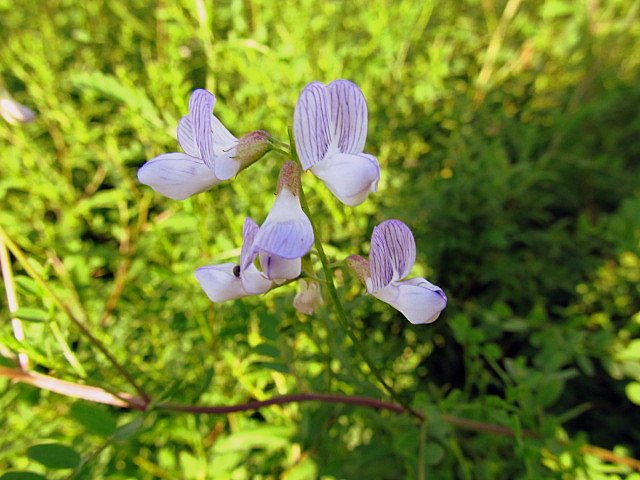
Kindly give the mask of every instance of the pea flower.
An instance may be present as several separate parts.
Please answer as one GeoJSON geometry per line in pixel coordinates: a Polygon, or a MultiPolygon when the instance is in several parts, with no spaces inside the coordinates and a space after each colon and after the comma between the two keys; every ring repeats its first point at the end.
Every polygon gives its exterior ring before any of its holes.
{"type": "Polygon", "coordinates": [[[294,110],[294,138],[298,154],[304,170],[310,169],[316,176],[322,180],[336,197],[346,205],[356,206],[364,202],[370,192],[376,192],[380,173],[378,161],[373,155],[363,153],[367,132],[368,113],[365,97],[357,85],[347,80],[335,80],[327,85],[317,82],[310,83],[302,91],[294,110]]]}
{"type": "Polygon", "coordinates": [[[240,264],[228,263],[202,267],[195,271],[196,278],[211,301],[216,302],[222,302],[239,298],[246,296],[265,293],[272,287],[273,282],[257,269],[253,262],[256,256],[253,246],[255,237],[259,229],[258,225],[250,218],[246,218],[243,227],[243,242],[241,250],[240,264]]]}
{"type": "Polygon", "coordinates": [[[277,283],[298,277],[301,272],[301,259],[310,249],[314,241],[313,229],[308,218],[301,208],[299,193],[301,188],[300,179],[300,167],[294,162],[289,161],[283,165],[279,176],[275,203],[256,236],[254,243],[254,248],[258,253],[260,262],[267,277],[271,279],[276,279],[277,283]]]}
{"type": "Polygon", "coordinates": [[[300,188],[300,169],[294,162],[288,162],[281,168],[276,199],[270,212],[260,228],[251,218],[246,218],[243,227],[243,242],[239,264],[227,263],[199,268],[195,273],[196,278],[207,295],[214,302],[221,302],[246,296],[265,293],[275,285],[298,277],[301,272],[301,257],[307,253],[313,243],[313,231],[309,220],[302,210],[298,196],[300,188]],[[254,265],[257,256],[262,270],[254,265]]]}
{"type": "Polygon", "coordinates": [[[160,193],[175,200],[181,200],[209,189],[224,180],[232,178],[241,170],[249,166],[263,156],[270,148],[270,135],[263,131],[254,131],[239,139],[232,135],[212,112],[216,99],[213,94],[203,89],[196,89],[190,97],[188,114],[182,117],[177,128],[178,141],[185,153],[175,152],[162,154],[145,163],[138,171],[138,178],[141,183],[148,185],[160,193]]]}
{"type": "Polygon", "coordinates": [[[404,223],[398,220],[387,220],[375,227],[372,234],[369,261],[357,255],[350,256],[346,261],[366,286],[369,293],[397,309],[413,324],[427,324],[435,321],[447,304],[447,298],[442,289],[420,277],[403,280],[410,272],[415,262],[416,252],[415,240],[411,231],[404,223]]]}
{"type": "Polygon", "coordinates": [[[29,108],[17,102],[10,96],[8,92],[4,90],[0,90],[0,115],[9,123],[13,125],[23,124],[31,122],[36,118],[36,114],[29,108]]]}

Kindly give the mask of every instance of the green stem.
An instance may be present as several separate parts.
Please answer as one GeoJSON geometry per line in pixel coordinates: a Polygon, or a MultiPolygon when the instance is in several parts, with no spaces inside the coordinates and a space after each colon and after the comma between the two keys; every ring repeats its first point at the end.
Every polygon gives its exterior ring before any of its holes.
{"type": "MultiPolygon", "coordinates": [[[[302,207],[306,212],[311,224],[314,235],[315,246],[321,262],[330,296],[335,309],[336,315],[341,326],[347,334],[358,351],[360,355],[369,369],[391,397],[400,404],[413,416],[421,422],[425,422],[425,416],[421,413],[415,410],[401,397],[395,391],[384,379],[382,373],[373,363],[370,359],[363,345],[351,328],[334,283],[332,271],[315,223],[307,202],[302,186],[301,184],[299,195],[302,207]]],[[[291,144],[291,158],[300,164],[291,130],[289,128],[289,136],[291,144]]]]}

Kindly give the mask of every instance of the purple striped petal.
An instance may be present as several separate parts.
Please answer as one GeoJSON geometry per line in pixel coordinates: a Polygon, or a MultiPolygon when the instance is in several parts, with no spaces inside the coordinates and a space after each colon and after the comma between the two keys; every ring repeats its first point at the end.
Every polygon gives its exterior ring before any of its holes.
{"type": "Polygon", "coordinates": [[[249,217],[247,217],[244,222],[242,235],[243,239],[243,242],[241,250],[241,256],[240,260],[241,272],[248,268],[251,265],[255,258],[257,253],[253,248],[255,237],[259,230],[259,227],[255,221],[249,217]]]}
{"type": "Polygon", "coordinates": [[[192,93],[189,104],[189,112],[195,140],[202,159],[209,168],[214,169],[215,159],[214,145],[212,131],[212,111],[215,104],[215,96],[206,90],[202,89],[197,89],[192,93]]]}
{"type": "Polygon", "coordinates": [[[366,100],[360,88],[353,82],[346,80],[335,80],[326,87],[329,95],[330,115],[332,126],[332,135],[337,136],[338,148],[341,153],[359,154],[363,151],[367,135],[368,115],[366,100]]]}
{"type": "Polygon", "coordinates": [[[200,152],[196,142],[190,115],[187,115],[182,117],[178,124],[177,131],[177,135],[178,141],[182,149],[190,156],[200,158],[200,152]]]}
{"type": "Polygon", "coordinates": [[[387,220],[375,227],[372,235],[369,260],[371,271],[371,294],[383,288],[393,281],[399,280],[407,276],[415,262],[416,248],[412,232],[404,223],[398,220],[387,220]]]}
{"type": "Polygon", "coordinates": [[[145,163],[138,171],[137,175],[140,182],[151,187],[159,193],[175,200],[181,200],[211,188],[220,181],[214,174],[212,170],[204,164],[202,160],[183,153],[170,153],[160,155],[145,163]]]}
{"type": "Polygon", "coordinates": [[[224,148],[228,148],[230,144],[231,145],[235,145],[239,140],[233,135],[230,132],[221,122],[214,114],[212,114],[211,122],[213,139],[214,143],[224,148]]]}
{"type": "Polygon", "coordinates": [[[314,240],[313,230],[310,221],[301,209],[299,198],[291,193],[288,189],[283,188],[276,198],[275,203],[256,236],[254,243],[254,249],[261,250],[285,259],[293,259],[302,257],[308,252],[312,245],[314,240]]]}
{"type": "Polygon", "coordinates": [[[328,97],[325,86],[319,82],[312,82],[303,89],[295,107],[294,116],[294,136],[297,152],[304,170],[308,169],[323,159],[329,150],[331,143],[331,134],[328,97]]]}

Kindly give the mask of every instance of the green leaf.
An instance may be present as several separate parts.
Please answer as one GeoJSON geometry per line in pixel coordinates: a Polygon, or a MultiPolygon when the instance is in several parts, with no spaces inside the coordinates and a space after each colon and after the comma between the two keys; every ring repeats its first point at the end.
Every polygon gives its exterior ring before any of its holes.
{"type": "Polygon", "coordinates": [[[49,316],[48,312],[37,308],[23,307],[17,309],[13,314],[15,317],[25,321],[36,322],[44,322],[48,320],[49,316]]]}
{"type": "Polygon", "coordinates": [[[428,465],[436,465],[441,462],[444,457],[445,453],[444,449],[440,445],[436,443],[430,443],[425,446],[424,454],[425,458],[425,463],[428,465]]]}
{"type": "Polygon", "coordinates": [[[139,416],[130,422],[118,427],[113,436],[113,441],[121,441],[129,439],[137,433],[141,427],[143,423],[144,419],[142,416],[139,416]]]}
{"type": "Polygon", "coordinates": [[[46,478],[40,474],[34,472],[26,471],[11,471],[4,473],[1,477],[0,475],[0,480],[46,480],[46,478]]]}
{"type": "Polygon", "coordinates": [[[73,404],[69,412],[70,416],[83,426],[89,432],[105,437],[111,436],[116,430],[116,421],[112,414],[106,409],[98,405],[86,402],[78,402],[73,404]]]}
{"type": "Polygon", "coordinates": [[[61,469],[74,468],[79,464],[81,459],[79,454],[71,447],[66,445],[55,443],[48,443],[31,446],[28,450],[27,454],[29,458],[47,467],[55,469],[61,469]]]}
{"type": "Polygon", "coordinates": [[[273,370],[282,373],[289,373],[289,367],[286,365],[280,363],[272,362],[256,362],[255,365],[258,366],[273,370]]]}
{"type": "Polygon", "coordinates": [[[628,399],[636,405],[640,405],[640,382],[631,382],[625,386],[625,392],[628,399]]]}

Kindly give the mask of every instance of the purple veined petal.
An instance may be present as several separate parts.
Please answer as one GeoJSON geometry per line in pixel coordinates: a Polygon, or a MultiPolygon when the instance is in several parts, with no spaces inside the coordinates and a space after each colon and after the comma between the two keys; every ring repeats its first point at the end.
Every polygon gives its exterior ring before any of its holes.
{"type": "Polygon", "coordinates": [[[276,198],[273,206],[255,238],[254,249],[261,250],[285,259],[299,258],[305,255],[310,249],[314,241],[313,229],[309,220],[301,209],[299,198],[291,193],[287,188],[283,188],[276,198]]]}
{"type": "Polygon", "coordinates": [[[240,277],[244,290],[250,295],[254,295],[266,293],[273,286],[273,282],[267,278],[264,273],[260,272],[254,265],[248,265],[250,266],[241,272],[240,277]]]}
{"type": "Polygon", "coordinates": [[[332,133],[338,137],[338,148],[341,153],[357,154],[362,152],[366,141],[368,122],[368,115],[367,104],[364,95],[358,86],[351,81],[339,79],[332,82],[326,87],[329,94],[330,115],[332,126],[332,133]]]}
{"type": "Polygon", "coordinates": [[[206,165],[213,170],[215,163],[215,159],[214,144],[212,132],[212,111],[215,104],[215,96],[211,93],[203,89],[197,89],[192,93],[189,104],[189,114],[196,144],[200,153],[200,156],[206,165]]]}
{"type": "Polygon", "coordinates": [[[230,263],[202,267],[196,270],[195,276],[204,291],[211,301],[216,302],[222,302],[235,299],[249,295],[246,291],[240,278],[235,274],[237,270],[237,265],[230,263]]]}
{"type": "Polygon", "coordinates": [[[181,118],[178,124],[177,131],[177,139],[182,149],[189,155],[193,157],[199,158],[201,157],[199,149],[195,139],[195,136],[190,116],[186,115],[181,118]]]}
{"type": "Polygon", "coordinates": [[[234,145],[238,142],[238,138],[231,134],[230,132],[221,122],[214,114],[211,114],[211,123],[213,140],[216,145],[219,145],[225,148],[229,145],[234,145]]]}
{"type": "Polygon", "coordinates": [[[387,286],[372,294],[377,298],[391,305],[399,311],[413,324],[426,324],[431,323],[436,320],[447,305],[447,298],[442,289],[432,284],[423,278],[419,277],[400,282],[393,282],[387,286]]]}
{"type": "Polygon", "coordinates": [[[376,191],[380,175],[380,168],[376,158],[371,155],[365,154],[354,155],[338,153],[326,158],[312,167],[312,172],[323,181],[335,196],[343,203],[349,206],[357,206],[365,201],[369,193],[376,191]]]}
{"type": "Polygon", "coordinates": [[[301,93],[294,110],[294,136],[297,152],[304,170],[308,169],[323,159],[331,147],[331,134],[328,97],[325,86],[319,82],[312,82],[305,87],[301,93]]]}
{"type": "Polygon", "coordinates": [[[239,161],[235,160],[236,152],[236,145],[227,147],[229,148],[225,151],[221,149],[220,153],[216,156],[214,172],[216,176],[221,180],[226,180],[232,178],[239,172],[241,165],[239,161]]]}
{"type": "Polygon", "coordinates": [[[276,283],[282,283],[287,280],[297,278],[301,273],[301,258],[286,259],[277,255],[271,254],[263,250],[259,251],[260,265],[267,278],[271,279],[276,283]]]}
{"type": "Polygon", "coordinates": [[[371,241],[370,254],[372,293],[394,281],[399,280],[407,276],[415,263],[416,247],[412,232],[404,223],[398,220],[386,220],[374,228],[371,241]]]}
{"type": "Polygon", "coordinates": [[[253,262],[257,254],[253,247],[255,237],[259,231],[259,227],[255,221],[251,218],[247,217],[244,222],[242,235],[243,241],[240,260],[241,273],[249,267],[253,262]]]}
{"type": "Polygon", "coordinates": [[[36,119],[36,114],[29,108],[12,99],[9,94],[0,90],[0,115],[9,123],[13,125],[23,124],[31,122],[36,119]]]}
{"type": "Polygon", "coordinates": [[[149,186],[163,195],[175,200],[181,200],[210,188],[219,183],[219,179],[214,175],[213,171],[200,160],[183,153],[170,153],[160,155],[145,163],[138,171],[138,179],[141,183],[149,186]]]}

